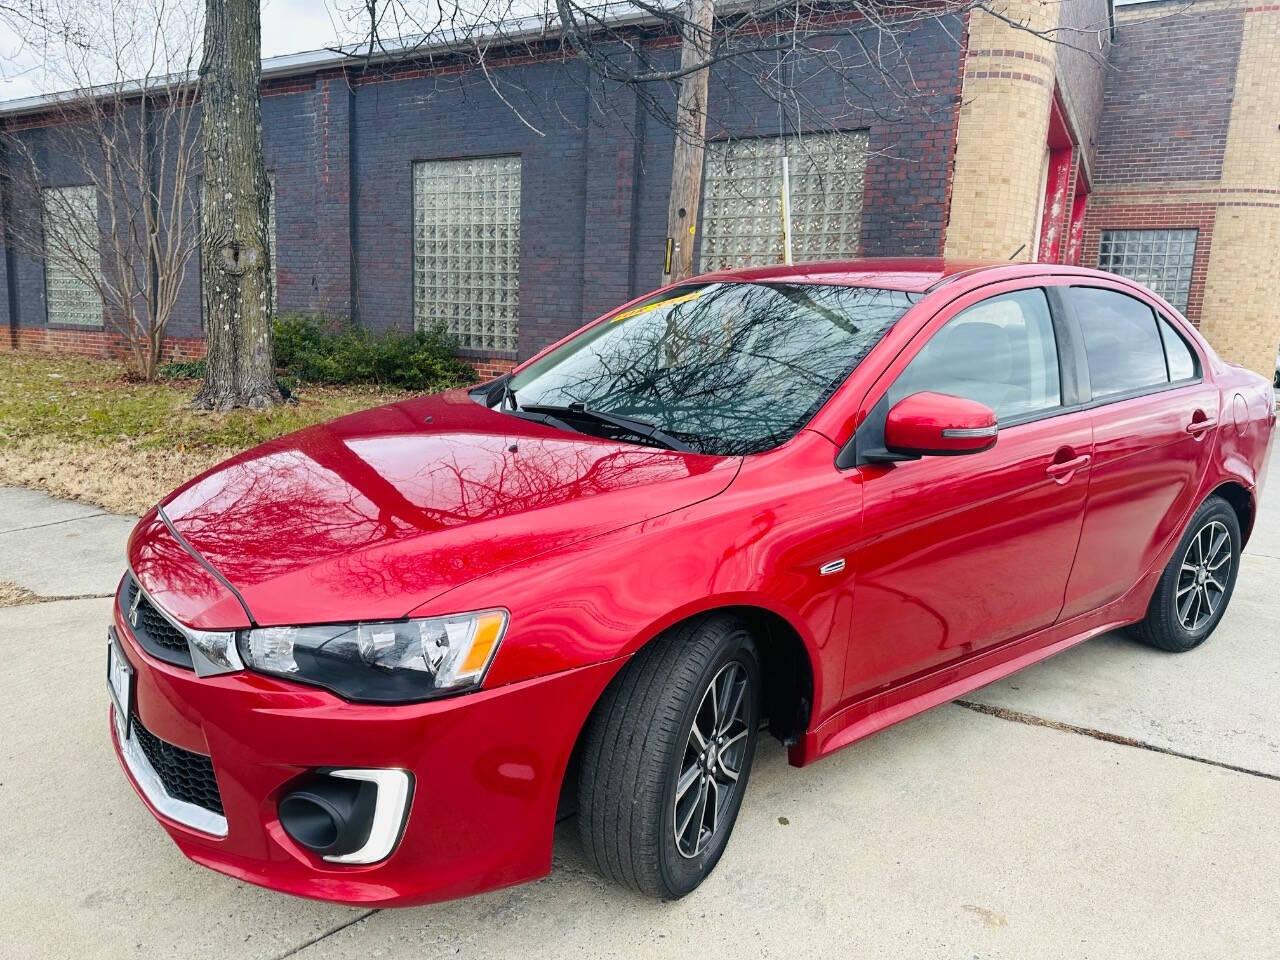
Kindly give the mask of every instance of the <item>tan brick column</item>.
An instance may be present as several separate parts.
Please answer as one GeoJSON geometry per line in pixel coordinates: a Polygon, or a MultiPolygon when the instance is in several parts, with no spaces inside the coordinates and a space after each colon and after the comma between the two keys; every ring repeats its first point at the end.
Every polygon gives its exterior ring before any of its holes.
{"type": "MultiPolygon", "coordinates": [[[[1022,245],[1019,261],[1033,258],[1037,213],[1041,204],[1043,166],[1055,77],[1055,48],[1053,43],[1013,27],[977,9],[970,16],[949,215],[944,251],[948,258],[1008,258],[1022,245]]],[[[999,9],[1011,19],[1041,29],[1056,27],[1060,4],[1038,0],[1007,0],[999,9]]]]}
{"type": "Polygon", "coordinates": [[[1245,13],[1234,95],[1225,148],[1221,188],[1235,194],[1216,210],[1200,328],[1223,358],[1237,362],[1269,378],[1274,375],[1276,350],[1280,340],[1280,128],[1280,9],[1263,4],[1245,13]]]}

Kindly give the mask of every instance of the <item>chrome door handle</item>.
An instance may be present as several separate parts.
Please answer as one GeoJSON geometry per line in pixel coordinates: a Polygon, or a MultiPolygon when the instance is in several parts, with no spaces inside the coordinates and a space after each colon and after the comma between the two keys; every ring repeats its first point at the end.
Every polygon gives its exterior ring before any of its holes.
{"type": "Polygon", "coordinates": [[[1091,460],[1091,455],[1085,454],[1065,461],[1050,463],[1046,469],[1046,474],[1055,479],[1065,479],[1078,470],[1088,465],[1091,460]]]}

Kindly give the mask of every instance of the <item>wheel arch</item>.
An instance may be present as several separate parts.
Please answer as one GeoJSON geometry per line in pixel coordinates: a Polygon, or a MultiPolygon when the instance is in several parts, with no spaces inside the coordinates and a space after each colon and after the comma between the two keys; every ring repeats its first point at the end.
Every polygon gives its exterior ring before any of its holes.
{"type": "MultiPolygon", "coordinates": [[[[626,653],[628,663],[635,653],[667,632],[693,620],[719,615],[738,616],[746,622],[756,641],[764,683],[761,715],[767,720],[769,732],[787,746],[797,742],[808,727],[813,712],[815,684],[813,653],[799,629],[784,614],[758,603],[726,601],[674,617],[647,631],[626,653]]],[[[558,818],[576,809],[576,782],[584,738],[591,719],[608,689],[606,684],[582,720],[561,784],[558,818]]],[[[625,662],[614,675],[609,684],[616,683],[626,668],[625,662]]]]}
{"type": "Polygon", "coordinates": [[[1256,507],[1253,494],[1246,486],[1235,480],[1228,480],[1219,484],[1210,492],[1210,496],[1218,496],[1229,504],[1235,513],[1240,527],[1242,548],[1248,542],[1256,515],[1256,507]]]}

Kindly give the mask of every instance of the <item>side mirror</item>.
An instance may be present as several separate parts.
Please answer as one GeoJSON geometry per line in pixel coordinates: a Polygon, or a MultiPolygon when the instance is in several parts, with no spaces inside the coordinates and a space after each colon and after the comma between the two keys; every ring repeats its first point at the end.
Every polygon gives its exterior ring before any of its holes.
{"type": "Polygon", "coordinates": [[[935,455],[961,455],[986,451],[996,443],[998,431],[996,414],[992,409],[976,401],[933,392],[919,392],[902,399],[889,410],[884,426],[884,446],[890,453],[912,456],[935,455]]]}

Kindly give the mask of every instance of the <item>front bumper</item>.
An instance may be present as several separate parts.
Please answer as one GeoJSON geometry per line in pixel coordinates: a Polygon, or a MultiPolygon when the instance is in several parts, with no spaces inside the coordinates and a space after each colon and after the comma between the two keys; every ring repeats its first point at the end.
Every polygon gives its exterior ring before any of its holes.
{"type": "Polygon", "coordinates": [[[555,816],[565,770],[578,734],[596,700],[620,665],[610,662],[448,699],[402,706],[349,704],[329,692],[248,672],[199,679],[193,671],[158,660],[141,649],[117,607],[114,615],[121,646],[134,671],[133,713],[146,729],[166,743],[211,758],[225,816],[221,824],[210,818],[197,830],[187,812],[165,804],[133,756],[126,759],[112,722],[114,748],[136,790],[188,858],[236,878],[292,894],[350,904],[411,905],[462,896],[539,877],[549,871],[555,816]],[[412,772],[415,784],[402,837],[388,859],[368,866],[333,865],[290,840],[277,818],[278,801],[298,778],[316,767],[400,768],[412,772]]]}

